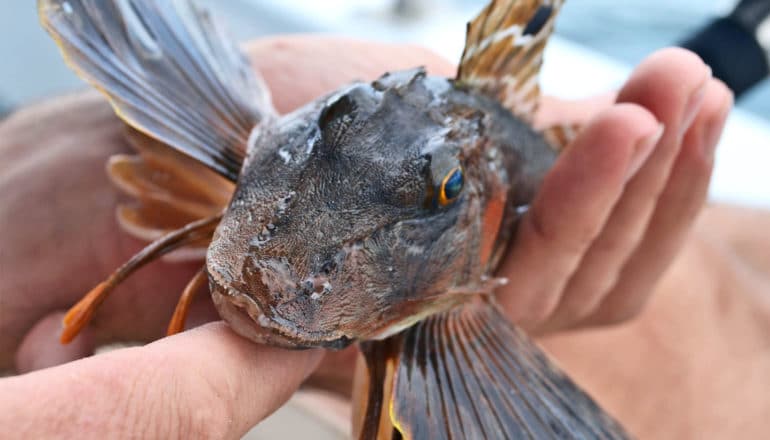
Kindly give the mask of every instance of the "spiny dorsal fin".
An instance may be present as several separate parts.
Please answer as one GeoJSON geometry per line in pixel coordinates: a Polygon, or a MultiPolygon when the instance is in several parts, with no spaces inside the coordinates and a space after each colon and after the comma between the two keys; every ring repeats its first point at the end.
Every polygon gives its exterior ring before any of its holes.
{"type": "Polygon", "coordinates": [[[465,49],[459,66],[457,78],[460,83],[477,90],[497,100],[515,115],[531,123],[540,95],[538,80],[544,48],[553,31],[556,17],[565,0],[497,0],[488,5],[468,26],[465,49]]]}
{"type": "Polygon", "coordinates": [[[422,321],[404,332],[369,349],[368,359],[377,359],[371,352],[373,348],[386,350],[383,359],[396,359],[390,408],[391,423],[405,439],[520,439],[625,439],[630,437],[622,427],[554,365],[543,352],[525,335],[510,324],[490,297],[480,297],[464,305],[422,321]]]}
{"type": "Polygon", "coordinates": [[[232,180],[236,179],[242,163],[250,134],[255,125],[273,113],[268,90],[240,52],[238,46],[212,18],[208,12],[199,8],[190,0],[109,0],[99,1],[77,0],[38,0],[39,13],[43,25],[56,41],[69,65],[81,76],[106,95],[121,119],[134,128],[190,156],[232,180]]]}
{"type": "Polygon", "coordinates": [[[540,131],[548,142],[556,151],[561,152],[574,140],[583,128],[583,123],[563,123],[546,127],[546,128],[540,131]]]}

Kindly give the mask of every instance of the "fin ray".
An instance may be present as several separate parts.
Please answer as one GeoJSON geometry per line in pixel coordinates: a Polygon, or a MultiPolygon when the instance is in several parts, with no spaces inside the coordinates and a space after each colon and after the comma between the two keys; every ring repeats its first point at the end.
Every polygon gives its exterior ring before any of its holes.
{"type": "Polygon", "coordinates": [[[147,0],[37,0],[42,24],[55,39],[68,63],[76,72],[107,96],[119,117],[136,129],[201,162],[231,180],[236,179],[242,163],[251,129],[274,114],[267,89],[237,47],[207,12],[198,8],[191,0],[170,0],[162,2],[147,0]]]}
{"type": "Polygon", "coordinates": [[[392,424],[406,438],[432,438],[439,439],[462,438],[583,438],[624,439],[629,437],[620,426],[550,362],[543,352],[521,332],[508,324],[492,299],[479,297],[465,305],[422,321],[394,338],[400,338],[396,356],[399,361],[393,383],[393,399],[390,403],[392,424]]]}
{"type": "Polygon", "coordinates": [[[576,138],[583,126],[581,123],[563,123],[546,127],[541,132],[545,138],[556,151],[563,151],[576,138]]]}
{"type": "Polygon", "coordinates": [[[468,26],[465,47],[456,78],[464,85],[474,89],[498,101],[515,115],[528,122],[532,122],[540,97],[540,91],[538,78],[542,62],[544,49],[553,31],[555,19],[565,0],[509,0],[491,2],[468,26]]]}
{"type": "MultiPolygon", "coordinates": [[[[132,128],[128,128],[126,132],[130,144],[138,154],[130,155],[115,155],[110,158],[107,167],[109,177],[120,190],[135,199],[117,206],[116,214],[121,227],[131,235],[142,240],[152,241],[191,222],[222,212],[228,203],[234,189],[233,183],[197,161],[132,128]]],[[[202,243],[203,247],[203,251],[208,243],[202,243]]]]}

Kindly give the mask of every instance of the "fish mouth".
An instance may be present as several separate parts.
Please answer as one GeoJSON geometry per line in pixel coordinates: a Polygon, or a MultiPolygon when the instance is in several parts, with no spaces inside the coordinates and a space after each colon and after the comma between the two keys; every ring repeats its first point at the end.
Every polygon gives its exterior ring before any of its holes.
{"type": "Polygon", "coordinates": [[[236,333],[256,343],[296,350],[318,348],[324,348],[337,350],[345,348],[353,342],[351,338],[344,336],[328,339],[310,334],[303,334],[298,331],[292,332],[267,317],[260,306],[251,296],[231,287],[225,288],[217,283],[210,277],[212,299],[220,315],[236,333]]]}

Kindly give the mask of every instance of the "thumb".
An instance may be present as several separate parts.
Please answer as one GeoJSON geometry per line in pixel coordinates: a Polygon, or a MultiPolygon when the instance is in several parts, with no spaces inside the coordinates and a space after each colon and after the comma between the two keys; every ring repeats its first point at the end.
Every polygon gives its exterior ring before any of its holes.
{"type": "Polygon", "coordinates": [[[219,321],[142,347],[124,349],[24,375],[0,380],[0,426],[16,426],[20,437],[38,438],[59,437],[76,437],[86,431],[95,438],[133,437],[168,438],[239,438],[255,425],[281,406],[315,368],[322,356],[321,350],[293,351],[257,345],[233,333],[226,324],[219,321]]]}

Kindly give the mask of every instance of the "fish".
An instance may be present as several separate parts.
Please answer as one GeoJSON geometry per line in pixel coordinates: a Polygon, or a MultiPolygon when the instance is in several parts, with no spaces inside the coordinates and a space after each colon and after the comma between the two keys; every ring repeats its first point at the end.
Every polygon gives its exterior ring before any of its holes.
{"type": "Polygon", "coordinates": [[[354,431],[359,439],[630,438],[624,428],[585,393],[522,331],[509,322],[495,300],[494,290],[508,281],[495,272],[545,174],[578,128],[563,125],[537,131],[532,126],[540,95],[538,78],[547,44],[564,0],[493,0],[467,26],[465,47],[455,78],[430,76],[422,67],[386,73],[372,82],[355,82],[282,116],[273,108],[267,87],[214,16],[191,0],[37,0],[42,25],[53,37],[70,67],[105,96],[126,126],[126,136],[136,154],[111,156],[107,170],[114,184],[134,199],[116,209],[117,220],[127,233],[152,242],[71,307],[64,319],[61,342],[70,342],[87,323],[110,292],[135,270],[165,255],[206,260],[182,294],[167,333],[181,332],[192,296],[206,283],[218,312],[236,333],[257,343],[293,349],[322,348],[336,351],[357,343],[365,360],[354,431]]]}

